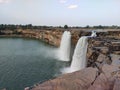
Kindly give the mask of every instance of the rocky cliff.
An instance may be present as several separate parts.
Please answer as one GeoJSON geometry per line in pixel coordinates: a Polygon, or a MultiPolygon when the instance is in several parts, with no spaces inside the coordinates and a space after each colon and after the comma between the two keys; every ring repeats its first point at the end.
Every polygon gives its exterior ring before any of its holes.
{"type": "MultiPolygon", "coordinates": [[[[99,32],[97,33],[98,37],[96,38],[89,38],[89,42],[87,54],[87,58],[88,62],[87,64],[87,68],[84,69],[79,71],[63,75],[55,79],[51,80],[49,80],[43,83],[37,84],[30,88],[25,88],[25,90],[119,90],[120,88],[120,31],[113,31],[109,30],[111,31],[99,32]]],[[[91,32],[87,31],[86,32],[80,31],[71,31],[72,35],[72,43],[75,44],[79,38],[80,37],[85,35],[87,36],[91,34],[91,32]]]]}
{"type": "MultiPolygon", "coordinates": [[[[50,44],[55,46],[59,46],[60,44],[61,38],[64,31],[65,30],[58,30],[60,29],[52,30],[28,30],[30,29],[24,30],[19,29],[17,30],[12,31],[10,30],[6,30],[0,31],[0,36],[7,36],[5,35],[10,36],[14,36],[18,37],[16,36],[22,37],[26,37],[39,39],[44,41],[50,44]]],[[[109,30],[105,29],[107,30],[96,30],[97,32],[98,37],[103,37],[103,38],[105,37],[117,39],[120,39],[120,30],[118,29],[114,30],[116,29],[109,30]]],[[[68,30],[71,32],[72,36],[72,44],[75,45],[76,45],[76,44],[78,40],[81,36],[87,36],[91,35],[91,30],[84,30],[80,29],[82,30],[68,30]]]]}

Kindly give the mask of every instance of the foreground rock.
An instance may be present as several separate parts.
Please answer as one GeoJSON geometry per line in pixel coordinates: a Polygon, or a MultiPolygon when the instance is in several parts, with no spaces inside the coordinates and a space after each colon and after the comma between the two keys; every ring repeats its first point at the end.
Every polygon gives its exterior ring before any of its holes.
{"type": "Polygon", "coordinates": [[[39,84],[35,86],[31,89],[27,89],[30,90],[120,90],[120,68],[119,68],[120,66],[112,65],[104,64],[106,65],[104,65],[99,69],[90,67],[79,71],[64,75],[53,80],[50,80],[41,84],[39,84]]]}
{"type": "Polygon", "coordinates": [[[50,80],[44,83],[34,87],[32,90],[88,90],[88,89],[94,81],[98,73],[97,69],[95,68],[90,68],[92,67],[88,68],[87,68],[80,71],[64,75],[63,75],[60,77],[53,80],[50,80]]]}
{"type": "Polygon", "coordinates": [[[100,75],[98,76],[93,84],[93,86],[92,84],[88,90],[120,90],[120,74],[119,67],[111,65],[104,65],[102,68],[100,75]]]}

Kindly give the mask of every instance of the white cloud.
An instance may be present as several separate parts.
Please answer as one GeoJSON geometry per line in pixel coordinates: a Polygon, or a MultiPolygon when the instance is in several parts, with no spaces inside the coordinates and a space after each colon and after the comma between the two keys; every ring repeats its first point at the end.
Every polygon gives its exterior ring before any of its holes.
{"type": "Polygon", "coordinates": [[[70,9],[74,9],[78,7],[78,5],[69,5],[68,8],[70,9]]]}
{"type": "Polygon", "coordinates": [[[0,0],[0,4],[3,3],[7,3],[11,0],[0,0]]]}
{"type": "Polygon", "coordinates": [[[66,0],[59,0],[60,3],[66,3],[68,1],[66,0]]]}

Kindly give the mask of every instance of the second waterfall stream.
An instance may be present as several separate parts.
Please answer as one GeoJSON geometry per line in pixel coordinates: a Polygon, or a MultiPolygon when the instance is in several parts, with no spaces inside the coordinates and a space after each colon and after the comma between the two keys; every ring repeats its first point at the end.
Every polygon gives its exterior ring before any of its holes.
{"type": "Polygon", "coordinates": [[[71,65],[71,67],[70,67],[72,71],[76,71],[82,69],[86,67],[86,62],[87,64],[86,57],[87,50],[88,42],[88,37],[85,36],[81,37],[78,41],[78,42],[74,51],[73,57],[71,65]]]}
{"type": "Polygon", "coordinates": [[[68,73],[80,70],[86,67],[87,62],[86,57],[88,43],[87,39],[88,41],[88,37],[84,36],[82,37],[78,40],[78,41],[76,46],[74,52],[71,63],[70,67],[64,68],[61,70],[63,74],[64,73],[68,73]]]}

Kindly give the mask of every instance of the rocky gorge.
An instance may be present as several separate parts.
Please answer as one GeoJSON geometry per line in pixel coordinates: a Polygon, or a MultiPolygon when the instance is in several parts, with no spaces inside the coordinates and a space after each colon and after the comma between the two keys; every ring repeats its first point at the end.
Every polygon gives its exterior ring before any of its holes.
{"type": "MultiPolygon", "coordinates": [[[[79,71],[62,75],[52,80],[49,80],[45,82],[38,83],[31,87],[26,87],[25,90],[119,90],[120,88],[120,30],[118,29],[116,30],[96,30],[97,34],[97,37],[95,38],[89,38],[88,43],[89,43],[87,53],[87,59],[88,61],[87,66],[86,68],[79,71]]],[[[0,32],[1,34],[0,36],[3,37],[9,36],[10,37],[23,37],[39,39],[44,41],[49,44],[59,47],[61,39],[62,33],[65,31],[63,30],[18,30],[14,31],[6,30],[7,31],[2,31],[0,32]]],[[[70,31],[72,35],[72,45],[76,45],[76,44],[78,40],[81,36],[88,36],[91,34],[91,30],[70,30],[70,31]]]]}

